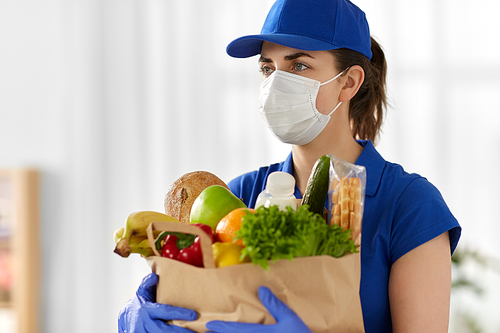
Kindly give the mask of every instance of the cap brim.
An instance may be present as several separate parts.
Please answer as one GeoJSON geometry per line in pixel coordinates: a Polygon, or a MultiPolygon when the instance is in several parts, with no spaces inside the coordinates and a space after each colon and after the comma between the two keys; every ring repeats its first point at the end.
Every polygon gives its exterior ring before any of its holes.
{"type": "Polygon", "coordinates": [[[336,49],[339,48],[330,43],[307,37],[288,34],[261,34],[255,35],[244,36],[236,39],[229,44],[226,49],[227,54],[236,58],[245,58],[260,54],[262,42],[266,41],[297,49],[311,51],[320,51],[336,49]]]}

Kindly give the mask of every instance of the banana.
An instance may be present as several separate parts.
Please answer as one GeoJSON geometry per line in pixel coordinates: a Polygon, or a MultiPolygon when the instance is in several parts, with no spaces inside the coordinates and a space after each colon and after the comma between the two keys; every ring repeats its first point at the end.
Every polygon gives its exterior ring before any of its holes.
{"type": "Polygon", "coordinates": [[[149,256],[154,255],[154,253],[149,242],[149,239],[145,236],[135,236],[133,235],[130,240],[129,243],[130,249],[130,253],[137,253],[145,257],[149,256]]]}
{"type": "Polygon", "coordinates": [[[131,241],[133,236],[138,237],[146,237],[146,230],[151,222],[180,222],[176,219],[163,213],[152,211],[139,211],[130,214],[127,219],[122,233],[121,228],[116,230],[114,235],[116,246],[114,252],[123,257],[128,257],[132,252],[131,241]]]}
{"type": "Polygon", "coordinates": [[[153,250],[150,248],[131,248],[131,253],[137,253],[141,255],[142,257],[146,257],[153,256],[154,254],[153,250]]]}
{"type": "MultiPolygon", "coordinates": [[[[119,242],[119,241],[123,236],[124,231],[124,227],[121,227],[114,232],[114,242],[115,244],[119,242]]],[[[142,236],[142,235],[140,236],[132,236],[131,239],[134,239],[134,237],[137,237],[141,239],[141,241],[147,238],[147,235],[142,236]]],[[[162,231],[154,230],[153,233],[154,237],[156,238],[161,232],[162,231]]],[[[132,240],[129,242],[132,243],[132,240]]]]}
{"type": "Polygon", "coordinates": [[[132,248],[151,248],[149,241],[147,237],[148,236],[132,236],[129,242],[129,246],[132,248]]]}
{"type": "MultiPolygon", "coordinates": [[[[149,240],[146,236],[140,236],[132,235],[129,241],[130,253],[137,253],[144,257],[152,256],[154,253],[151,247],[149,240]]],[[[115,243],[117,243],[122,236],[124,228],[120,228],[115,231],[115,243]]],[[[154,235],[160,233],[155,231],[154,235]]]]}
{"type": "Polygon", "coordinates": [[[114,232],[114,240],[115,244],[119,242],[118,241],[123,237],[124,229],[124,227],[122,227],[118,229],[114,232]]]}

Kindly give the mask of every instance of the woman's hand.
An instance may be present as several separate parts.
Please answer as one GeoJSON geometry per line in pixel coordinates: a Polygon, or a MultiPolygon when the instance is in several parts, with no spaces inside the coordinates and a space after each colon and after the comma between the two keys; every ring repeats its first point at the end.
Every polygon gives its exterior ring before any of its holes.
{"type": "Polygon", "coordinates": [[[231,333],[235,332],[242,333],[249,333],[253,332],[258,333],[279,333],[283,332],[294,333],[311,333],[311,331],[291,309],[279,299],[266,287],[260,287],[258,292],[260,300],[277,322],[276,324],[268,325],[248,323],[229,322],[219,321],[211,321],[206,324],[206,328],[211,332],[222,333],[231,333]]]}
{"type": "Polygon", "coordinates": [[[197,313],[192,310],[164,304],[155,303],[156,299],[156,287],[158,280],[158,274],[152,273],[145,277],[136,293],[136,296],[129,301],[120,312],[118,320],[119,333],[155,333],[174,332],[193,333],[191,330],[167,324],[167,320],[184,320],[191,321],[197,319],[197,313]]]}

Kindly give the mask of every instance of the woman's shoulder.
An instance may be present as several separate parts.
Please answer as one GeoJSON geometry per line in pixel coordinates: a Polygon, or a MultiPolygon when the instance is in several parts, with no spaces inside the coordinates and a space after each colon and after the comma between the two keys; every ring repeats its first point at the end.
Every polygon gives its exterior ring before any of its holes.
{"type": "Polygon", "coordinates": [[[245,184],[253,184],[258,175],[260,170],[252,170],[254,171],[247,172],[236,177],[229,182],[228,185],[230,189],[233,193],[242,191],[240,190],[245,187],[245,184]]]}
{"type": "Polygon", "coordinates": [[[385,166],[384,171],[382,177],[382,181],[387,182],[392,182],[396,186],[404,190],[413,183],[417,184],[421,186],[432,188],[433,186],[428,180],[428,179],[415,172],[409,172],[401,165],[393,162],[385,161],[385,166]]]}
{"type": "Polygon", "coordinates": [[[366,195],[365,202],[369,203],[365,209],[365,213],[378,221],[376,225],[386,231],[391,242],[392,259],[396,259],[413,248],[433,238],[446,231],[450,231],[450,241],[452,252],[457,245],[461,230],[458,222],[451,212],[438,188],[425,177],[417,173],[412,173],[405,170],[402,165],[387,161],[375,150],[371,144],[366,144],[360,163],[366,167],[367,174],[366,195]]]}
{"type": "Polygon", "coordinates": [[[386,166],[385,178],[387,179],[386,189],[385,193],[392,192],[394,205],[392,230],[393,232],[392,241],[394,245],[399,244],[399,246],[394,246],[394,249],[399,249],[400,253],[394,253],[392,258],[397,258],[413,248],[447,231],[449,232],[451,253],[453,253],[458,243],[460,237],[461,231],[460,225],[450,210],[442,194],[436,186],[426,178],[416,173],[408,173],[400,165],[388,162],[386,166]],[[394,182],[394,186],[390,185],[394,182]]]}
{"type": "Polygon", "coordinates": [[[407,172],[402,165],[386,160],[374,146],[372,142],[368,140],[359,140],[358,142],[364,147],[363,151],[356,163],[365,167],[367,174],[367,195],[374,196],[382,194],[383,196],[392,195],[398,195],[404,192],[409,185],[413,183],[418,184],[420,188],[427,188],[433,190],[432,184],[419,174],[407,172]]]}
{"type": "Polygon", "coordinates": [[[417,173],[412,173],[408,172],[399,164],[390,162],[386,162],[385,168],[381,180],[378,196],[391,198],[394,209],[404,214],[408,214],[412,210],[420,212],[425,211],[427,215],[431,216],[438,213],[452,216],[452,215],[439,189],[430,181],[425,177],[417,173]]]}
{"type": "Polygon", "coordinates": [[[402,165],[395,163],[386,161],[384,171],[381,178],[381,189],[389,190],[401,200],[403,198],[413,198],[413,200],[421,203],[427,201],[440,200],[440,201],[444,200],[438,188],[430,181],[425,177],[417,173],[406,171],[402,165]]]}
{"type": "Polygon", "coordinates": [[[371,141],[367,140],[357,142],[359,142],[364,148],[356,163],[365,167],[367,176],[366,181],[366,195],[372,197],[379,197],[381,196],[386,199],[389,197],[397,196],[401,194],[409,184],[418,179],[426,179],[415,173],[410,173],[405,170],[402,165],[387,161],[375,148],[371,141]]]}
{"type": "Polygon", "coordinates": [[[284,162],[280,162],[265,166],[260,167],[259,169],[247,172],[231,180],[228,184],[228,186],[233,194],[242,199],[245,204],[249,207],[253,207],[255,203],[256,198],[260,192],[264,190],[268,176],[271,172],[278,171],[282,171],[284,162]]]}

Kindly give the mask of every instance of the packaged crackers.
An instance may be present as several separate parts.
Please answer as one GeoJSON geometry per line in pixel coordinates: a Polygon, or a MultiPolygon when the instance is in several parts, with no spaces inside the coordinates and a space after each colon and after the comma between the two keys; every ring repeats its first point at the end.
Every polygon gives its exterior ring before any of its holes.
{"type": "Polygon", "coordinates": [[[330,175],[330,185],[328,195],[328,218],[331,225],[336,224],[342,227],[343,230],[351,229],[353,239],[358,247],[361,245],[361,230],[363,213],[366,182],[366,171],[365,167],[349,163],[330,154],[329,156],[331,160],[330,175]]]}

